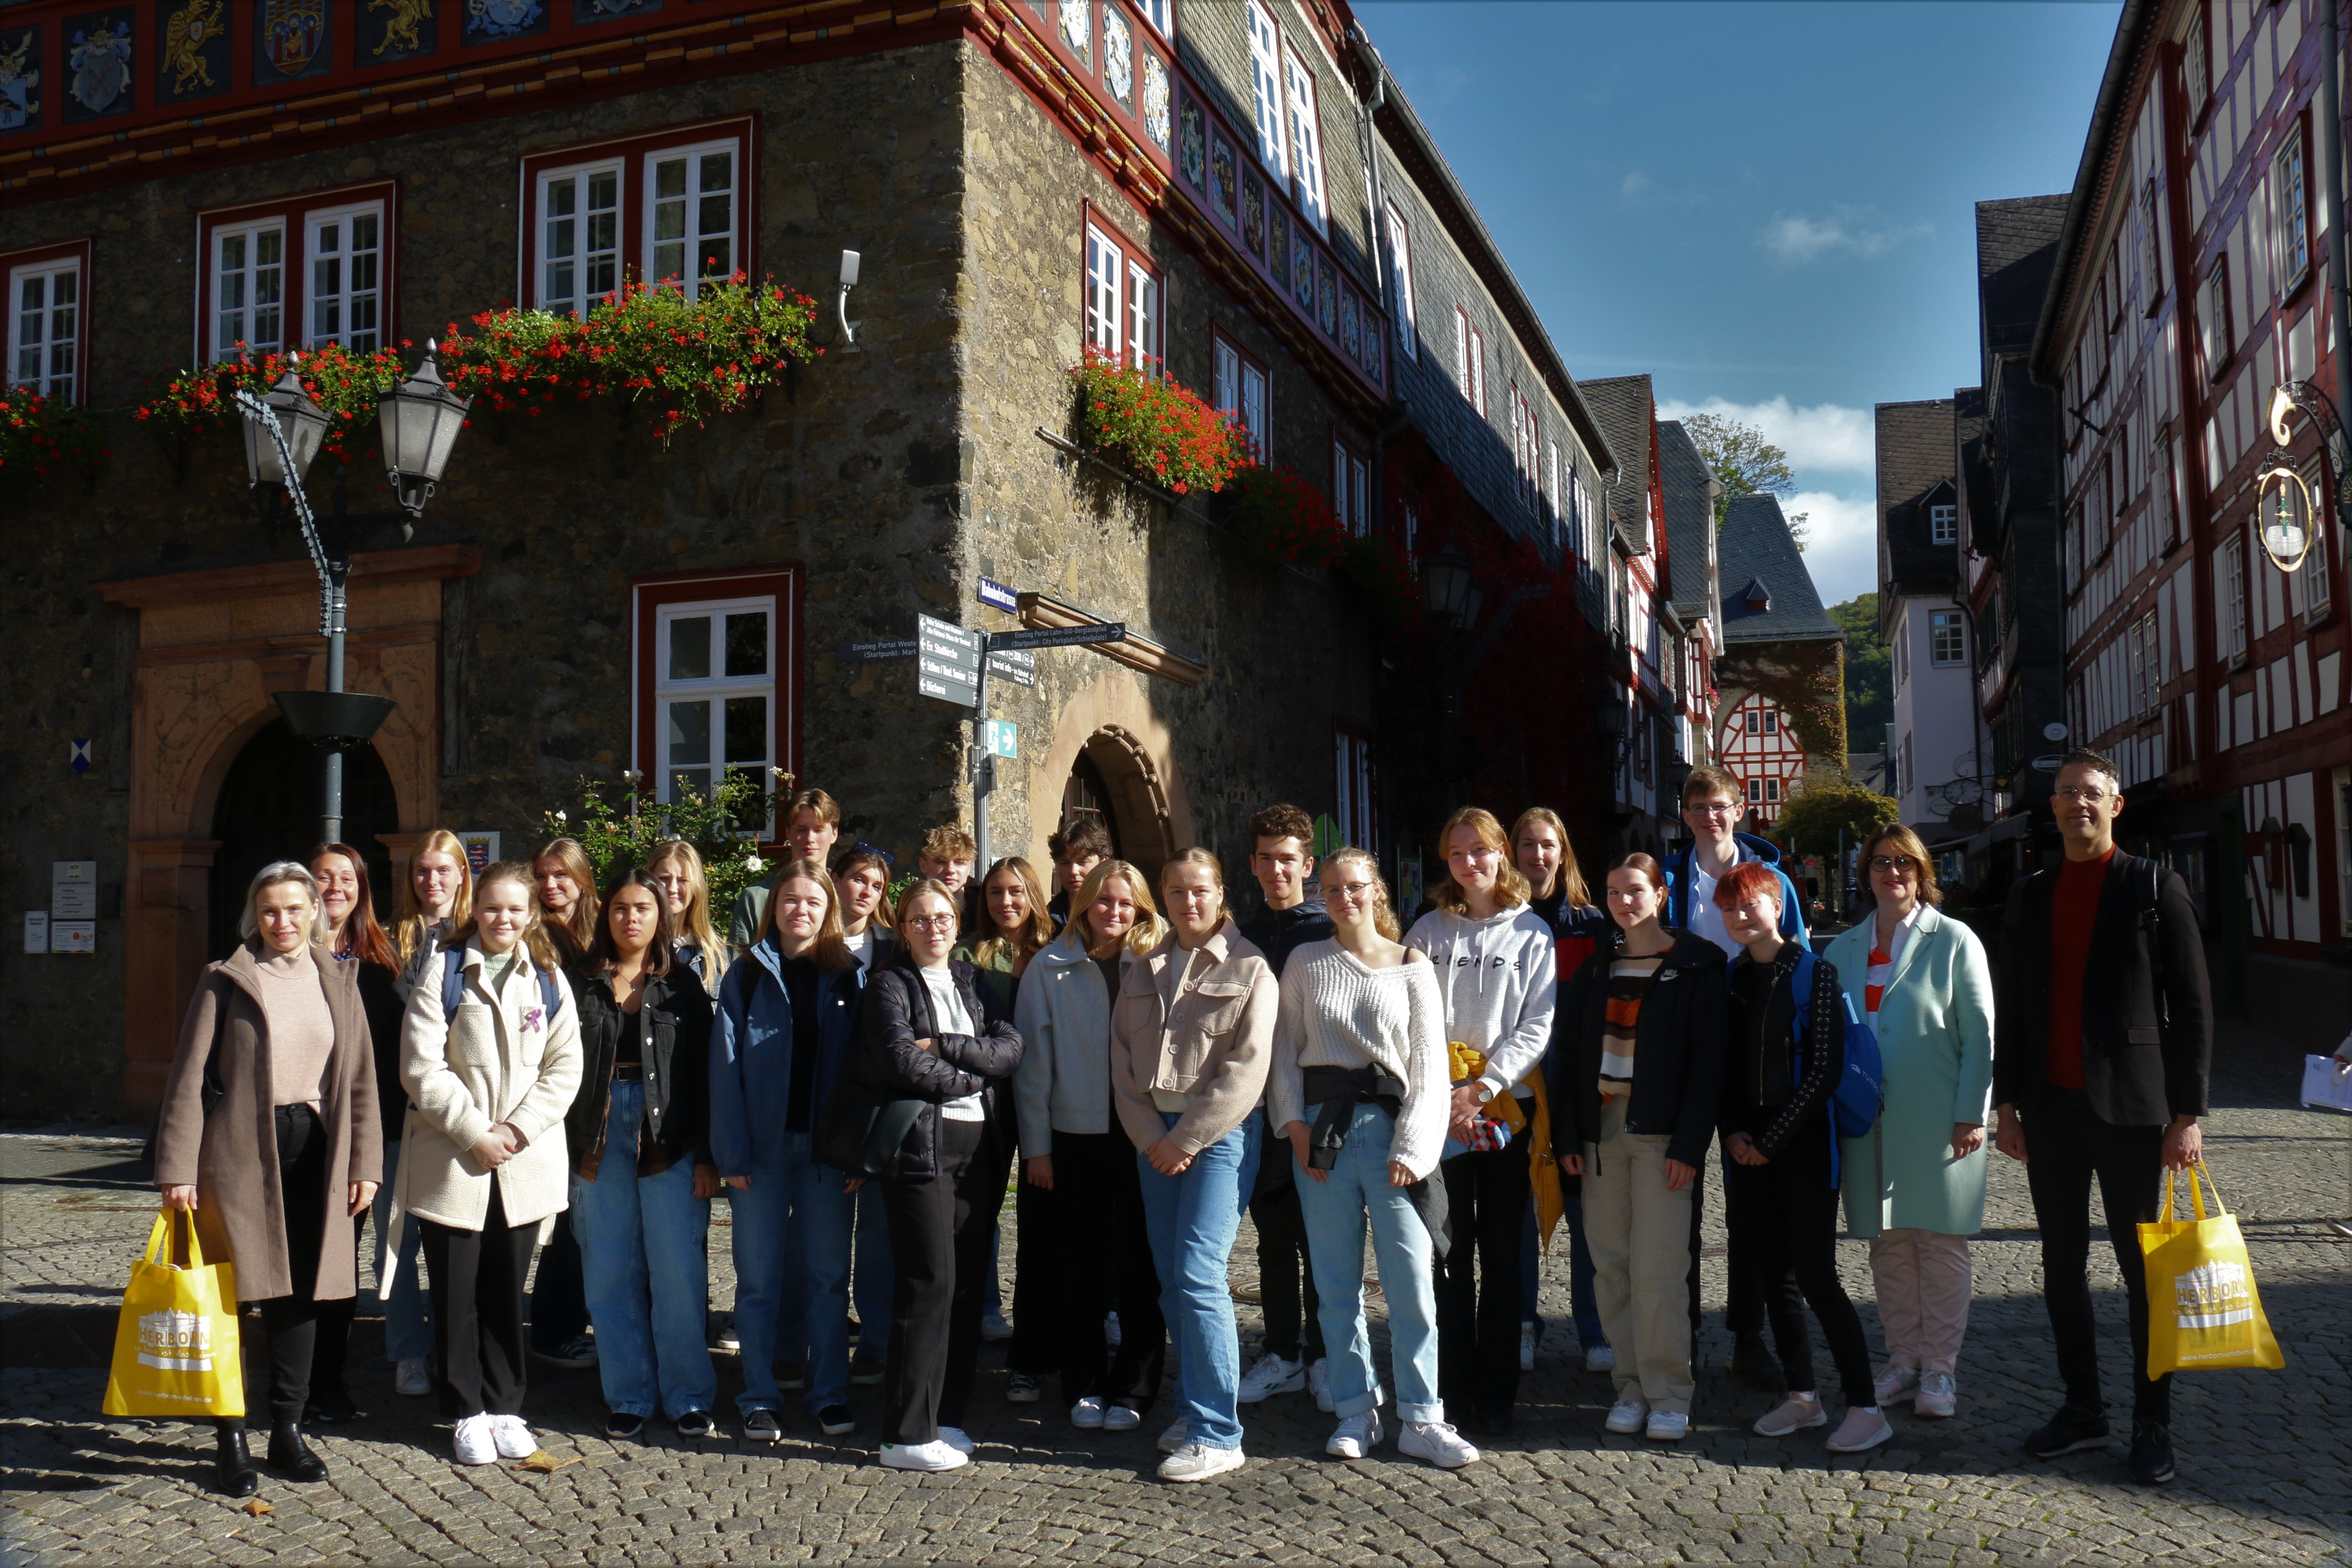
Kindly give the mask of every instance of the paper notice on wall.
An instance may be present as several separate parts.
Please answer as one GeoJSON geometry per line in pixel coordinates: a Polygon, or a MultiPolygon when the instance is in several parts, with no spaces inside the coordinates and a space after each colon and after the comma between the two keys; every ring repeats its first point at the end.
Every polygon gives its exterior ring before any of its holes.
{"type": "Polygon", "coordinates": [[[29,954],[46,954],[49,950],[49,912],[46,910],[24,911],[24,952],[29,954]]]}
{"type": "Polygon", "coordinates": [[[55,953],[92,954],[96,952],[95,932],[96,921],[62,921],[52,919],[49,923],[50,952],[55,953]]]}
{"type": "Polygon", "coordinates": [[[98,916],[98,861],[56,861],[52,863],[52,894],[49,910],[52,921],[94,921],[98,916]]]}

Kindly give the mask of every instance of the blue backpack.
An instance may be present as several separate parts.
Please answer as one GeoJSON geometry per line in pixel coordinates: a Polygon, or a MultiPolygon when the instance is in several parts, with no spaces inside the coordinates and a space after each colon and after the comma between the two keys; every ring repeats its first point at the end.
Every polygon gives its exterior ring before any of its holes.
{"type": "MultiPolygon", "coordinates": [[[[1858,1013],[1850,995],[1841,989],[1839,998],[1846,1015],[1843,1045],[1844,1069],[1830,1098],[1832,1131],[1839,1141],[1866,1136],[1877,1121],[1883,1100],[1883,1063],[1874,1032],[1858,1013]]],[[[1795,1004],[1794,1036],[1799,1050],[1798,1076],[1802,1079],[1802,1046],[1809,1037],[1809,1016],[1819,957],[1808,948],[1801,952],[1792,979],[1795,1004]]],[[[1833,1142],[1833,1178],[1836,1161],[1833,1142]]]]}
{"type": "MultiPolygon", "coordinates": [[[[445,1019],[453,1017],[463,998],[465,946],[461,945],[444,952],[445,968],[442,996],[445,1019]]],[[[551,1026],[561,1007],[562,994],[551,971],[541,969],[537,973],[548,1021],[551,1026]]]]}

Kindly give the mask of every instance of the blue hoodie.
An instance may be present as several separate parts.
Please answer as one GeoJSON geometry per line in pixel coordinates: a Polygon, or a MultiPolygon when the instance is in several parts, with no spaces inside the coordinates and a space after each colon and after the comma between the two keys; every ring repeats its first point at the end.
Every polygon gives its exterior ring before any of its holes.
{"type": "MultiPolygon", "coordinates": [[[[1780,931],[1784,940],[1809,946],[1803,914],[1803,899],[1790,877],[1780,868],[1780,850],[1767,839],[1742,832],[1734,834],[1739,863],[1759,863],[1771,867],[1781,886],[1780,931]]],[[[1664,924],[1678,930],[1691,930],[1689,900],[1693,879],[1691,867],[1695,845],[1686,845],[1670,854],[1663,863],[1669,889],[1664,924]]]]}
{"type": "MultiPolygon", "coordinates": [[[[784,1143],[793,1074],[793,1025],[790,996],[782,976],[782,956],[772,933],[748,948],[726,973],[719,989],[709,1052],[711,1152],[721,1176],[744,1175],[785,1165],[784,1143]]],[[[820,971],[817,992],[820,1012],[811,1134],[821,1129],[832,1088],[853,1043],[861,990],[859,966],[839,971],[820,971]]]]}

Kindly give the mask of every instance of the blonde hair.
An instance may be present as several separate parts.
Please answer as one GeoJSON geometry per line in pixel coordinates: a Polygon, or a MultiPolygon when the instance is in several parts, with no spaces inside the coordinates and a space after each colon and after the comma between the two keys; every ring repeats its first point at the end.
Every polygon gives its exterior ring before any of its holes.
{"type": "Polygon", "coordinates": [[[536,893],[537,871],[540,863],[550,858],[557,860],[578,889],[571,915],[554,922],[563,929],[583,954],[595,942],[600,905],[594,873],[583,845],[574,837],[559,837],[543,845],[530,859],[536,893]]]}
{"type": "Polygon", "coordinates": [[[1088,915],[1108,880],[1118,878],[1128,880],[1139,916],[1121,946],[1139,955],[1150,952],[1166,935],[1166,927],[1152,899],[1150,882],[1134,866],[1123,860],[1105,858],[1093,868],[1070,903],[1070,917],[1064,935],[1093,957],[1108,958],[1111,952],[1097,951],[1099,944],[1088,915]]]}
{"type": "Polygon", "coordinates": [[[1163,900],[1167,896],[1168,878],[1172,871],[1182,866],[1200,866],[1206,868],[1219,895],[1219,912],[1221,920],[1231,913],[1225,907],[1225,886],[1221,862],[1214,853],[1203,847],[1194,846],[1180,851],[1163,864],[1160,874],[1160,890],[1163,900]]]}
{"type": "MultiPolygon", "coordinates": [[[[1511,856],[1515,865],[1517,847],[1528,826],[1538,824],[1549,826],[1558,837],[1562,850],[1558,874],[1566,907],[1588,907],[1591,902],[1590,889],[1581,876],[1577,856],[1562,819],[1548,806],[1534,806],[1524,811],[1515,822],[1510,831],[1511,856]]],[[[1528,897],[1533,897],[1531,884],[1528,897]]]]}
{"type": "Polygon", "coordinates": [[[464,843],[451,831],[436,828],[425,833],[411,848],[407,872],[400,879],[399,917],[394,934],[404,969],[425,946],[432,925],[415,901],[415,868],[417,858],[427,853],[440,853],[454,858],[458,871],[457,886],[448,918],[452,929],[467,924],[471,917],[475,886],[469,856],[464,843]]]}
{"type": "Polygon", "coordinates": [[[1033,866],[1022,856],[1002,858],[990,868],[981,883],[981,910],[983,921],[990,933],[971,948],[976,961],[982,966],[992,964],[1000,954],[1009,957],[1016,965],[1049,943],[1054,934],[1044,888],[1033,866]],[[987,887],[1001,872],[1013,876],[1023,889],[1029,911],[1014,937],[1007,938],[995,921],[987,899],[987,887]]]}
{"type": "Polygon", "coordinates": [[[961,902],[941,879],[931,878],[919,878],[903,889],[892,911],[892,929],[905,942],[905,926],[914,901],[919,897],[933,896],[941,900],[957,924],[956,936],[950,939],[950,950],[961,934],[961,902]]]}
{"type": "MultiPolygon", "coordinates": [[[[686,910],[677,917],[680,933],[694,942],[702,957],[702,978],[706,988],[715,994],[728,963],[728,950],[717,935],[710,920],[709,887],[700,856],[692,844],[675,838],[660,846],[646,861],[645,868],[650,873],[673,860],[685,868],[690,894],[686,910]]],[[[833,903],[837,915],[837,899],[833,903]]]]}
{"type": "Polygon", "coordinates": [[[1401,940],[1403,929],[1393,906],[1390,890],[1374,855],[1366,850],[1350,847],[1339,849],[1325,857],[1319,868],[1319,878],[1328,885],[1334,872],[1344,867],[1360,867],[1374,889],[1373,915],[1375,929],[1390,941],[1401,940]]]}
{"type": "Polygon", "coordinates": [[[1919,899],[1928,906],[1939,906],[1943,898],[1934,860],[1912,827],[1897,822],[1879,827],[1865,839],[1858,854],[1857,865],[1864,886],[1868,886],[1869,861],[1882,844],[1892,844],[1895,853],[1909,856],[1915,863],[1919,878],[1919,899]]]}
{"type": "Polygon", "coordinates": [[[838,972],[854,967],[857,959],[847,944],[837,886],[824,866],[814,859],[803,858],[787,862],[771,887],[766,920],[759,939],[780,931],[781,893],[787,881],[801,879],[811,881],[821,889],[826,897],[826,910],[821,921],[813,949],[814,959],[821,970],[838,972]]]}
{"type": "MultiPolygon", "coordinates": [[[[487,868],[473,886],[478,894],[495,885],[514,884],[525,891],[530,915],[519,937],[518,950],[525,953],[539,970],[551,971],[560,967],[560,958],[546,931],[543,912],[536,898],[535,877],[531,865],[522,861],[499,861],[487,868]]],[[[478,918],[470,909],[467,919],[452,933],[452,946],[459,948],[480,934],[478,918]]]]}
{"type": "MultiPolygon", "coordinates": [[[[1528,902],[1529,890],[1527,879],[1516,866],[1511,841],[1506,837],[1498,819],[1484,808],[1470,806],[1457,809],[1446,820],[1437,840],[1441,856],[1448,855],[1452,833],[1460,828],[1469,828],[1482,846],[1496,852],[1500,858],[1496,882],[1496,901],[1500,909],[1509,910],[1528,902]]],[[[1430,895],[1436,907],[1457,915],[1468,914],[1467,895],[1450,874],[1430,895]]]]}
{"type": "Polygon", "coordinates": [[[332,931],[325,911],[322,894],[316,878],[304,865],[289,859],[268,863],[258,871],[249,886],[237,928],[241,939],[251,940],[259,932],[258,896],[268,888],[288,884],[300,884],[307,891],[313,909],[310,941],[323,945],[331,940],[332,931]]]}

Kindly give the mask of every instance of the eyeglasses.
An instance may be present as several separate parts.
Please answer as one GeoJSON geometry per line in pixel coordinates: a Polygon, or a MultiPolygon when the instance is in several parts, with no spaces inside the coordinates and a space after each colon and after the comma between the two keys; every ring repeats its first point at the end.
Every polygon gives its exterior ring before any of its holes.
{"type": "Polygon", "coordinates": [[[2092,805],[2097,805],[2111,798],[2110,793],[2096,786],[2060,786],[2053,792],[2057,798],[2072,803],[2092,805]]]}
{"type": "Polygon", "coordinates": [[[906,926],[937,930],[949,930],[954,928],[958,918],[951,912],[943,912],[928,916],[909,916],[903,922],[906,926]]]}
{"type": "Polygon", "coordinates": [[[1719,802],[1696,803],[1685,807],[1685,815],[1694,814],[1709,817],[1728,817],[1738,815],[1743,807],[1739,804],[1719,802]]]}
{"type": "Polygon", "coordinates": [[[1371,898],[1376,890],[1376,884],[1361,881],[1343,884],[1325,884],[1326,898],[1336,898],[1351,904],[1371,898]]]}
{"type": "Polygon", "coordinates": [[[1877,871],[1899,871],[1909,872],[1916,868],[1916,863],[1914,858],[1906,855],[1900,855],[1893,857],[1880,856],[1872,858],[1869,863],[1872,869],[1877,871]]]}

